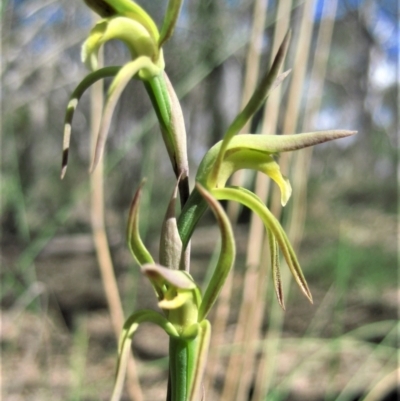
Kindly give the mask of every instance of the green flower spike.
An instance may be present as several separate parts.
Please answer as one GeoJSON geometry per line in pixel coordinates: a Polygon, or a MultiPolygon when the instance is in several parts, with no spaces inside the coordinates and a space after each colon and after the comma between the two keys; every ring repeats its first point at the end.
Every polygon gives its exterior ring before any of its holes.
{"type": "MultiPolygon", "coordinates": [[[[218,295],[233,265],[235,254],[235,244],[231,226],[228,218],[219,202],[201,185],[197,183],[197,189],[216,216],[221,234],[221,250],[218,262],[207,289],[202,297],[199,289],[188,272],[169,268],[153,263],[144,263],[141,267],[142,273],[150,280],[158,300],[158,305],[162,310],[164,315],[150,310],[145,310],[134,313],[125,322],[119,345],[119,355],[115,385],[111,401],[120,400],[132,338],[140,323],[145,322],[152,322],[161,327],[170,337],[170,380],[169,399],[176,400],[198,401],[200,397],[200,389],[206,363],[211,330],[210,325],[206,318],[218,295]]],[[[151,257],[145,249],[138,232],[138,208],[142,185],[136,193],[131,206],[128,228],[128,242],[136,260],[140,263],[151,257]]],[[[173,211],[177,193],[176,186],[169,206],[164,223],[168,222],[170,218],[174,219],[173,211]]],[[[162,249],[169,249],[168,245],[162,249]]]]}
{"type": "Polygon", "coordinates": [[[82,48],[82,60],[90,69],[96,70],[84,78],[73,93],[68,104],[64,127],[63,153],[61,179],[65,174],[67,168],[72,119],[79,100],[86,89],[98,80],[110,76],[115,76],[108,91],[93,161],[89,171],[93,171],[102,156],[113,113],[118,100],[122,92],[130,80],[134,77],[141,79],[145,84],[159,120],[163,137],[176,177],[181,176],[179,187],[182,205],[186,202],[189,195],[188,172],[188,165],[186,147],[186,136],[182,112],[175,93],[164,71],[164,62],[161,46],[170,36],[174,29],[182,1],[170,1],[168,5],[161,36],[154,22],[143,9],[133,2],[128,0],[91,0],[86,2],[88,6],[104,18],[97,23],[91,31],[82,48]],[[132,60],[122,67],[108,67],[97,70],[98,64],[98,51],[102,45],[113,38],[124,42],[130,51],[132,60]]]}
{"type": "Polygon", "coordinates": [[[158,49],[157,43],[143,26],[138,22],[126,17],[117,16],[100,20],[91,31],[82,48],[82,61],[94,71],[84,78],[73,93],[68,104],[65,120],[64,129],[62,176],[64,176],[67,168],[68,154],[71,131],[71,124],[76,107],[80,98],[86,89],[99,79],[115,76],[109,88],[105,105],[91,170],[96,166],[102,154],[112,116],[117,102],[122,92],[130,80],[135,76],[143,80],[150,79],[157,76],[163,71],[164,65],[162,50],[158,49]],[[114,39],[121,40],[126,44],[131,53],[132,61],[121,67],[108,67],[97,70],[99,48],[108,41],[114,39]]]}
{"type": "MultiPolygon", "coordinates": [[[[209,151],[215,153],[209,158],[209,153],[204,157],[209,159],[205,162],[208,172],[199,169],[197,176],[200,183],[208,189],[215,187],[221,179],[220,170],[225,157],[225,153],[231,140],[237,135],[246,123],[252,116],[263,104],[273,89],[277,87],[287,76],[291,70],[278,74],[284,60],[291,34],[289,30],[283,40],[270,69],[263,77],[254,93],[245,107],[234,120],[228,128],[222,142],[220,142],[218,150],[214,147],[209,151]]],[[[197,223],[207,208],[207,204],[197,190],[194,190],[184,207],[178,221],[178,227],[184,249],[185,249],[197,223]]],[[[286,197],[290,196],[290,189],[286,186],[286,197]]],[[[280,184],[282,188],[286,184],[280,184]]],[[[271,176],[273,174],[270,168],[271,176]]]]}
{"type": "Polygon", "coordinates": [[[111,400],[115,401],[120,400],[132,338],[140,323],[145,322],[152,322],[161,327],[170,336],[170,364],[171,394],[173,400],[182,400],[193,401],[198,400],[201,382],[207,357],[207,353],[210,336],[210,323],[206,320],[198,321],[198,312],[201,301],[200,291],[189,274],[178,270],[172,270],[156,264],[148,264],[141,267],[144,275],[148,277],[158,295],[159,305],[164,312],[165,316],[155,311],[145,310],[134,313],[125,322],[119,345],[119,354],[116,378],[113,394],[111,400]]]}
{"type": "MultiPolygon", "coordinates": [[[[312,297],[293,249],[284,231],[279,222],[272,214],[263,202],[253,193],[241,187],[225,187],[226,182],[235,171],[242,169],[250,169],[263,172],[277,183],[281,190],[281,201],[284,206],[291,195],[291,187],[289,181],[282,176],[278,165],[274,159],[274,155],[286,151],[292,151],[321,143],[355,134],[355,131],[326,131],[291,135],[257,135],[245,134],[234,137],[228,144],[219,171],[214,188],[208,188],[212,195],[219,200],[225,200],[236,201],[249,208],[259,216],[265,225],[269,240],[272,271],[276,293],[280,305],[284,308],[283,297],[280,278],[280,267],[278,249],[280,249],[296,281],[305,295],[312,303],[312,297]]],[[[208,178],[211,174],[223,142],[218,142],[205,156],[199,168],[196,179],[204,185],[210,182],[208,178]]]]}

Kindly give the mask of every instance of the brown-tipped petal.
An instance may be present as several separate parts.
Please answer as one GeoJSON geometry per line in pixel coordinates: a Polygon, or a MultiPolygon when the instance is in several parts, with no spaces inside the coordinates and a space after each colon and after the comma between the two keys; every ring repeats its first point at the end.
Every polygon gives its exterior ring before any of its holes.
{"type": "Polygon", "coordinates": [[[100,128],[95,149],[95,152],[93,161],[89,171],[92,173],[98,164],[99,161],[103,154],[106,141],[111,123],[112,117],[117,103],[123,91],[128,83],[140,70],[145,69],[154,74],[160,71],[153,63],[149,57],[142,56],[123,66],[115,77],[109,88],[100,128]]]}
{"type": "Polygon", "coordinates": [[[95,71],[89,74],[80,82],[71,95],[66,111],[64,122],[63,147],[61,176],[61,179],[63,179],[66,173],[67,168],[69,151],[71,134],[71,127],[74,114],[78,104],[79,100],[85,91],[93,84],[99,80],[111,76],[115,76],[121,67],[111,66],[109,67],[105,67],[95,71]]]}
{"type": "Polygon", "coordinates": [[[267,233],[270,251],[271,261],[271,267],[274,286],[278,302],[284,311],[285,310],[284,299],[281,279],[278,246],[277,242],[272,232],[268,228],[267,233]]]}
{"type": "Polygon", "coordinates": [[[160,265],[156,264],[147,264],[141,267],[142,271],[151,281],[154,285],[162,286],[165,282],[179,289],[195,289],[196,285],[193,280],[189,274],[183,271],[169,269],[160,265]]]}
{"type": "Polygon", "coordinates": [[[68,162],[69,151],[71,134],[71,129],[72,119],[75,111],[78,104],[78,98],[71,98],[68,104],[66,113],[65,118],[63,138],[63,142],[62,165],[61,174],[60,178],[63,179],[66,173],[68,162]]]}
{"type": "Polygon", "coordinates": [[[265,147],[268,151],[276,153],[290,151],[294,151],[300,149],[317,145],[322,143],[355,135],[358,131],[342,130],[331,130],[327,131],[320,131],[307,133],[303,133],[291,135],[272,135],[264,136],[268,138],[265,143],[265,147]]]}

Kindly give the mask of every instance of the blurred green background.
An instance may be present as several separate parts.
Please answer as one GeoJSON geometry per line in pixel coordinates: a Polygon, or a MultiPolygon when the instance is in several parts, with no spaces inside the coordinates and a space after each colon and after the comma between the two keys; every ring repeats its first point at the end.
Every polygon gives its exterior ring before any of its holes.
{"type": "MultiPolygon", "coordinates": [[[[1,154],[1,291],[4,400],[68,399],[79,400],[107,399],[113,377],[115,346],[91,236],[89,195],[90,97],[84,94],[74,118],[69,170],[64,181],[59,180],[64,112],[70,93],[87,72],[80,61],[80,46],[95,20],[82,1],[18,0],[2,2],[2,125],[1,154]]],[[[282,337],[293,336],[304,339],[330,338],[333,351],[340,345],[333,340],[355,330],[363,343],[353,357],[353,345],[344,343],[349,355],[346,360],[325,362],[320,388],[307,382],[311,376],[278,387],[272,400],[361,399],[366,386],[376,379],[373,372],[396,369],[398,300],[397,210],[399,41],[398,6],[396,1],[339,0],[320,112],[313,116],[311,130],[343,128],[359,131],[356,137],[315,147],[310,171],[307,200],[307,216],[299,257],[316,301],[309,307],[294,290],[288,302],[282,337]],[[352,374],[361,376],[359,385],[349,385],[352,374]]],[[[240,108],[246,54],[252,21],[252,0],[186,0],[173,39],[165,45],[166,70],[181,99],[188,135],[188,147],[192,176],[206,150],[219,139],[240,108]]],[[[157,252],[158,234],[174,178],[146,92],[140,83],[132,82],[124,93],[113,120],[105,157],[105,200],[107,231],[126,314],[138,306],[154,306],[151,288],[141,280],[124,243],[125,223],[131,197],[143,177],[147,177],[141,211],[142,233],[153,253],[157,252]]],[[[156,344],[139,332],[135,347],[140,363],[140,375],[149,400],[163,399],[166,365],[166,344],[158,332],[156,344]]],[[[203,278],[218,235],[211,216],[206,215],[193,242],[193,274],[203,278]]],[[[262,67],[268,62],[276,18],[276,1],[269,1],[266,27],[261,50],[262,67]]],[[[128,60],[127,50],[118,42],[105,45],[105,64],[114,65],[128,60]]],[[[239,257],[236,268],[242,271],[249,216],[243,212],[237,229],[239,257]]],[[[163,19],[166,0],[139,1],[159,24],[163,19]]],[[[304,1],[293,1],[290,24],[297,27],[304,1]]],[[[317,1],[311,55],[322,16],[323,1],[317,1]]],[[[308,66],[302,98],[312,86],[308,66]]],[[[297,374],[290,362],[283,370],[286,377],[297,374]]],[[[293,67],[290,52],[286,66],[293,67]]],[[[257,118],[252,128],[257,131],[257,118]]]]}

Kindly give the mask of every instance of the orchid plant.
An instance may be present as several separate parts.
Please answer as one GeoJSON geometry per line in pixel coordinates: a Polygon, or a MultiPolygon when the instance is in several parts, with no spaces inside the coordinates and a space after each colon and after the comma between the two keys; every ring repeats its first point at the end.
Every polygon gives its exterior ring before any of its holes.
{"type": "Polygon", "coordinates": [[[158,264],[153,258],[141,238],[139,230],[139,206],[142,184],[136,192],[130,209],[127,233],[128,245],[142,272],[151,282],[161,311],[141,310],[130,315],[123,326],[118,349],[117,371],[114,390],[111,399],[115,401],[120,399],[133,335],[140,323],[151,322],[161,327],[170,338],[168,401],[193,401],[202,399],[201,383],[206,364],[211,328],[207,317],[234,263],[235,257],[235,242],[230,222],[219,201],[224,200],[235,201],[249,208],[261,218],[268,234],[272,274],[278,301],[284,309],[282,286],[280,278],[280,250],[299,287],[312,303],[312,297],[294,251],[282,227],[261,199],[248,189],[226,185],[230,177],[236,170],[249,169],[260,171],[272,179],[280,188],[282,206],[287,203],[291,195],[291,184],[281,173],[275,158],[281,152],[292,151],[335,139],[353,135],[353,131],[328,131],[286,135],[237,134],[262,105],[272,90],[282,82],[290,72],[279,73],[284,61],[290,38],[290,31],[285,37],[269,70],[263,77],[248,103],[234,120],[221,140],[206,153],[198,169],[195,188],[190,192],[185,128],[181,106],[165,71],[162,46],[173,33],[183,0],[169,0],[163,24],[160,32],[151,17],[135,2],[128,0],[85,0],[86,4],[101,17],[90,32],[82,48],[82,60],[91,71],[74,90],[69,101],[65,118],[62,167],[61,177],[66,174],[72,119],[80,97],[94,82],[107,77],[114,77],[107,93],[91,172],[95,169],[102,156],[114,109],[122,92],[131,79],[136,78],[143,82],[158,118],[162,135],[177,181],[170,200],[166,202],[166,212],[161,231],[158,264]],[[215,215],[221,234],[221,247],[218,262],[208,286],[203,295],[190,274],[190,239],[199,220],[208,207],[215,215]],[[123,66],[100,67],[97,54],[101,46],[114,38],[126,43],[132,59],[123,66]],[[176,216],[176,203],[179,192],[181,212],[176,216]]]}

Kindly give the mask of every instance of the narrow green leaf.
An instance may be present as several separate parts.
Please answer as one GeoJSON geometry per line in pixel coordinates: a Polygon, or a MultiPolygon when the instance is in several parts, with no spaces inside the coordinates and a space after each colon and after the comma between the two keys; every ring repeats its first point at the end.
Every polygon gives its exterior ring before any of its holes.
{"type": "Polygon", "coordinates": [[[233,266],[235,258],[235,243],[232,228],[229,220],[220,203],[203,187],[198,182],[196,186],[201,195],[203,196],[216,217],[221,234],[221,246],[220,255],[216,266],[209,284],[203,296],[199,311],[199,322],[206,318],[210,310],[214,304],[226,280],[226,278],[233,266]]]}
{"type": "Polygon", "coordinates": [[[72,120],[79,101],[84,92],[92,85],[99,80],[107,77],[114,76],[120,71],[120,67],[114,66],[105,67],[95,71],[87,75],[79,84],[75,89],[71,95],[66,111],[64,122],[63,145],[62,163],[61,172],[61,179],[63,179],[66,173],[68,162],[71,132],[72,120]]]}
{"type": "Polygon", "coordinates": [[[143,184],[144,186],[144,182],[143,180],[135,194],[131,204],[129,213],[128,217],[127,232],[127,240],[129,248],[132,254],[136,261],[140,266],[149,263],[155,263],[150,253],[145,246],[141,238],[139,230],[139,206],[143,184]]]}

